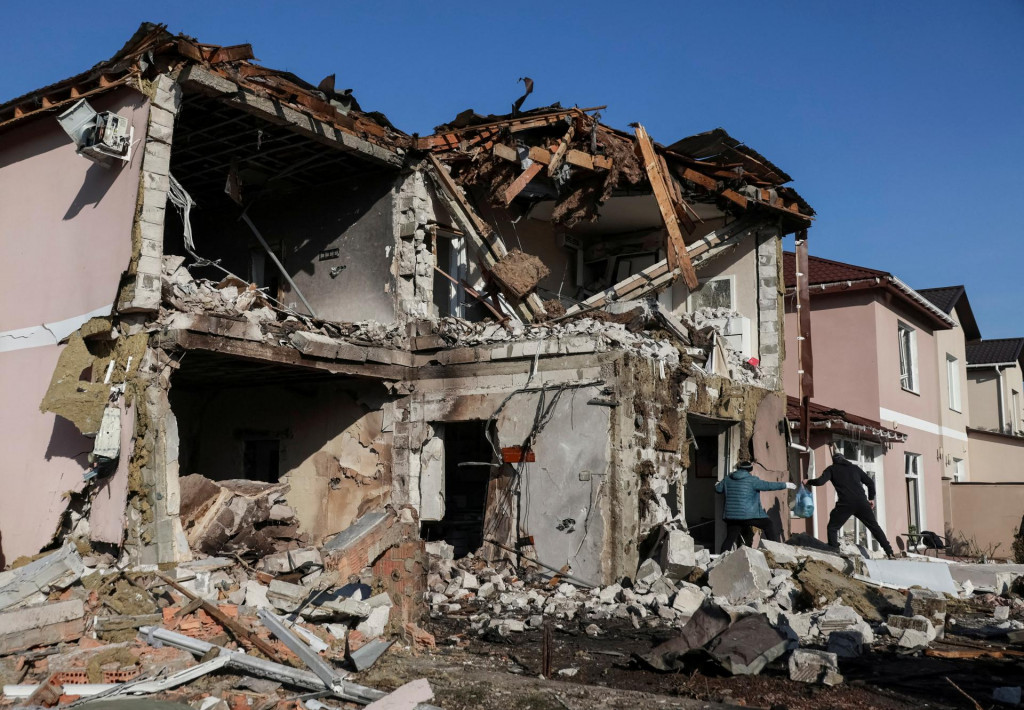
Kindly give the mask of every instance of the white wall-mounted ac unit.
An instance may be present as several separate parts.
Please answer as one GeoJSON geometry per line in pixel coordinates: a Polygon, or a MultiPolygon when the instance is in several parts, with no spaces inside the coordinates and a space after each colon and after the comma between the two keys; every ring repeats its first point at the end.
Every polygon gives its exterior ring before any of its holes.
{"type": "Polygon", "coordinates": [[[130,161],[133,134],[133,128],[128,118],[112,112],[96,112],[85,99],[81,99],[57,118],[60,125],[78,147],[78,153],[106,167],[130,161]]]}

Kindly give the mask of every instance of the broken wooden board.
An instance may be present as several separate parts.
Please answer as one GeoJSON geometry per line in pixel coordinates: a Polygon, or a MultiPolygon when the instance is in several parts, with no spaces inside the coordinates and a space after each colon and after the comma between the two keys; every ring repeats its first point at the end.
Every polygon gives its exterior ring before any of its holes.
{"type": "Polygon", "coordinates": [[[534,178],[540,173],[544,166],[539,162],[535,161],[512,182],[506,190],[503,198],[506,206],[510,204],[534,178]]]}
{"type": "Polygon", "coordinates": [[[687,287],[692,291],[698,289],[699,283],[688,254],[680,226],[679,217],[674,207],[667,181],[668,177],[663,174],[659,158],[652,142],[643,126],[636,125],[635,133],[643,162],[668,235],[669,266],[673,269],[680,269],[687,287]]]}

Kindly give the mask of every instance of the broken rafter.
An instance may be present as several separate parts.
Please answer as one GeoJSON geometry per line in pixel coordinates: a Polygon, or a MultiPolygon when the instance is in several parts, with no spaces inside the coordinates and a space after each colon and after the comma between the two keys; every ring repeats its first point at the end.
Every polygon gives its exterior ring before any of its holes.
{"type": "Polygon", "coordinates": [[[504,202],[507,207],[522,191],[541,171],[544,167],[542,163],[535,161],[513,181],[505,191],[504,202]]]}
{"type": "Polygon", "coordinates": [[[548,176],[553,176],[560,167],[563,162],[570,143],[575,133],[575,122],[573,122],[559,143],[553,154],[547,170],[548,176]]]}
{"type": "Polygon", "coordinates": [[[699,284],[687,251],[685,241],[681,232],[679,215],[674,205],[668,183],[668,176],[664,174],[661,161],[655,150],[654,145],[643,126],[638,124],[635,129],[636,138],[644,165],[668,235],[668,264],[673,270],[678,268],[681,272],[688,288],[692,291],[697,289],[699,284]]]}
{"type": "MultiPolygon", "coordinates": [[[[477,213],[470,204],[443,164],[432,154],[427,155],[433,169],[429,174],[433,176],[443,196],[450,200],[452,216],[481,253],[485,270],[490,271],[495,263],[509,253],[502,239],[494,231],[477,213]]],[[[517,309],[522,317],[531,321],[545,312],[542,301],[535,293],[531,293],[522,299],[517,309]]]]}

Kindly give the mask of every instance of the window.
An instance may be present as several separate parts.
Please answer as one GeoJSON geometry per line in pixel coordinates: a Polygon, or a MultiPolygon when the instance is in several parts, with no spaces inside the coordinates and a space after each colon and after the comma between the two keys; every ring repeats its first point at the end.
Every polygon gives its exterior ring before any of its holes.
{"type": "Polygon", "coordinates": [[[908,532],[921,532],[922,528],[921,507],[921,455],[910,453],[905,453],[905,470],[907,501],[907,510],[908,532]]]}
{"type": "Polygon", "coordinates": [[[698,288],[690,294],[688,301],[688,310],[692,312],[701,308],[724,308],[735,311],[735,276],[729,275],[703,281],[698,288]]]}
{"type": "Polygon", "coordinates": [[[961,400],[960,379],[959,360],[948,352],[946,356],[949,409],[957,412],[961,412],[961,400]]]}
{"type": "Polygon", "coordinates": [[[905,324],[899,323],[898,328],[900,367],[900,384],[903,389],[911,392],[918,393],[917,348],[916,343],[916,330],[905,324]]]}
{"type": "Polygon", "coordinates": [[[1020,393],[1016,390],[1011,390],[1011,395],[1013,419],[1011,425],[1011,429],[1010,433],[1017,434],[1021,432],[1021,420],[1020,393]]]}
{"type": "Polygon", "coordinates": [[[954,482],[962,482],[966,480],[966,472],[964,463],[965,463],[963,459],[953,458],[952,462],[953,464],[953,478],[954,482]]]}

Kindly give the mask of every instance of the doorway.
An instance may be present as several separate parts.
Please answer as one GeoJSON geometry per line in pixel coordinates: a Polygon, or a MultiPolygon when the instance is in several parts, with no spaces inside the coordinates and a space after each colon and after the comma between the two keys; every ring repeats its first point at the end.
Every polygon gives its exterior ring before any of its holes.
{"type": "Polygon", "coordinates": [[[687,420],[690,464],[688,468],[684,499],[684,507],[687,526],[695,543],[716,552],[725,538],[725,528],[722,518],[723,498],[715,493],[715,485],[735,466],[739,436],[734,435],[737,422],[689,414],[687,420]]]}
{"type": "Polygon", "coordinates": [[[421,532],[425,540],[443,540],[454,547],[454,557],[460,558],[479,549],[484,542],[484,527],[489,485],[492,476],[494,455],[491,445],[486,436],[486,421],[470,421],[466,422],[447,422],[435,428],[444,438],[444,516],[439,522],[424,522],[421,532]]]}

